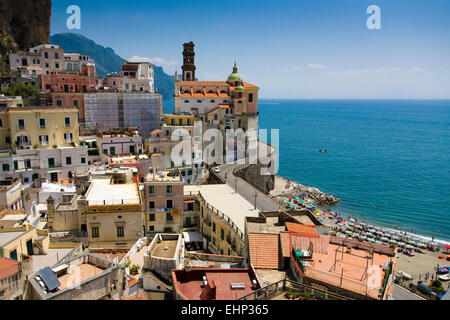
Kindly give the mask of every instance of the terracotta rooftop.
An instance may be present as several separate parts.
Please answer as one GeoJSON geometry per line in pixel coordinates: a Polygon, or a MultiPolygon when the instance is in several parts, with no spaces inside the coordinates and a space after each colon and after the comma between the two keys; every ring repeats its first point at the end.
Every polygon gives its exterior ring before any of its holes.
{"type": "Polygon", "coordinates": [[[0,257],[0,280],[3,279],[7,278],[19,272],[19,269],[18,262],[14,260],[8,258],[0,257]]]}
{"type": "Polygon", "coordinates": [[[304,236],[313,237],[319,238],[320,235],[318,233],[315,228],[315,226],[298,224],[296,223],[286,222],[285,224],[288,231],[298,233],[304,236]]]}
{"type": "Polygon", "coordinates": [[[279,235],[280,239],[282,252],[282,256],[285,257],[290,257],[291,249],[290,240],[290,236],[289,232],[283,232],[285,231],[281,232],[280,233],[279,235]]]}
{"type": "Polygon", "coordinates": [[[281,267],[280,254],[280,247],[279,234],[261,233],[252,233],[248,234],[248,238],[249,236],[250,258],[251,262],[254,268],[269,269],[278,269],[281,267]]]}
{"type": "MultiPolygon", "coordinates": [[[[178,294],[182,295],[185,300],[235,300],[252,292],[252,280],[257,280],[251,269],[194,269],[190,271],[180,270],[176,270],[172,271],[174,286],[178,294]],[[231,284],[242,284],[243,288],[233,288],[231,284]],[[203,276],[206,277],[208,284],[203,287],[203,276]]],[[[258,282],[256,288],[260,288],[258,282]]]]}

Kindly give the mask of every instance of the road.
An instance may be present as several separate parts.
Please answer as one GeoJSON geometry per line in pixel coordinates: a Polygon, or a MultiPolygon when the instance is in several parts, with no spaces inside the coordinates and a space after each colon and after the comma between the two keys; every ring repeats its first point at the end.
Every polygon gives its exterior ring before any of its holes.
{"type": "Polygon", "coordinates": [[[226,180],[227,184],[235,190],[250,203],[253,205],[255,204],[255,193],[256,195],[256,207],[259,211],[264,212],[277,211],[281,208],[261,192],[248,184],[241,179],[234,176],[233,171],[236,167],[240,166],[236,164],[226,164],[221,166],[220,167],[220,173],[218,174],[222,179],[226,180]]]}
{"type": "Polygon", "coordinates": [[[392,298],[395,300],[427,300],[414,293],[396,284],[393,284],[392,298]]]}

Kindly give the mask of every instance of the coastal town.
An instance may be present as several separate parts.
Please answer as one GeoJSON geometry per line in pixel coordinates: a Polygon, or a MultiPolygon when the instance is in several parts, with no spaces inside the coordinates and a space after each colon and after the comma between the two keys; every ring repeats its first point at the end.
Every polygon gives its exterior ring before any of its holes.
{"type": "Polygon", "coordinates": [[[264,151],[269,161],[251,161],[251,138],[244,135],[244,151],[238,149],[240,136],[226,134],[229,130],[245,133],[258,130],[258,85],[247,83],[241,75],[237,63],[230,63],[230,74],[216,81],[202,81],[197,79],[194,42],[185,42],[182,48],[182,74],[174,74],[174,113],[164,113],[163,97],[155,88],[154,65],[148,62],[123,62],[121,72],[101,77],[97,76],[95,60],[86,55],[65,51],[57,45],[46,43],[8,54],[10,73],[1,75],[1,91],[6,92],[12,88],[28,88],[35,93],[27,96],[0,95],[0,300],[356,300],[449,299],[450,245],[421,238],[396,228],[388,229],[336,213],[333,208],[340,200],[317,189],[304,186],[276,175],[277,148],[262,141],[256,143],[256,155],[264,151]],[[228,139],[213,149],[201,143],[209,129],[228,139]],[[188,157],[176,162],[181,145],[189,149],[188,157]],[[216,160],[229,155],[222,146],[232,154],[225,162],[216,160]]]}

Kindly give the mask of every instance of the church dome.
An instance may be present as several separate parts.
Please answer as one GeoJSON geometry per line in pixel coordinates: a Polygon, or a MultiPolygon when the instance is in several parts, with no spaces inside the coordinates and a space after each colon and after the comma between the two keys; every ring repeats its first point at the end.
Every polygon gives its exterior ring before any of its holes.
{"type": "Polygon", "coordinates": [[[240,74],[238,73],[233,73],[229,75],[228,80],[231,81],[242,81],[242,78],[240,74]]]}
{"type": "Polygon", "coordinates": [[[233,89],[236,91],[244,91],[244,87],[241,85],[236,87],[233,89]]]}

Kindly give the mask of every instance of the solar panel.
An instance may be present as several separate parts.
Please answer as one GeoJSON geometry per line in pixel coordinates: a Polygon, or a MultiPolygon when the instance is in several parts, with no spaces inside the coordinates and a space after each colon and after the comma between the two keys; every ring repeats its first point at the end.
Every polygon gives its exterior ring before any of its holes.
{"type": "Polygon", "coordinates": [[[56,275],[52,269],[49,267],[47,267],[39,271],[39,274],[49,291],[53,291],[54,290],[61,285],[60,281],[57,279],[56,275]]]}

